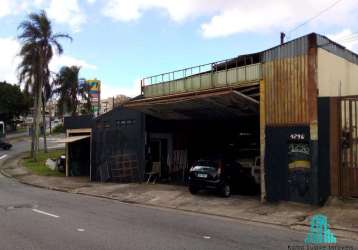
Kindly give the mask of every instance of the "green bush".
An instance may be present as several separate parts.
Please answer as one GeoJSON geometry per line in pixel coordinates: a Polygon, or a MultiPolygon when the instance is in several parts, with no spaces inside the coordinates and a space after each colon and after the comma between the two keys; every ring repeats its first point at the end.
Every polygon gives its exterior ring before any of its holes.
{"type": "Polygon", "coordinates": [[[61,124],[59,125],[58,125],[52,129],[52,133],[65,133],[65,129],[63,125],[61,124]]]}

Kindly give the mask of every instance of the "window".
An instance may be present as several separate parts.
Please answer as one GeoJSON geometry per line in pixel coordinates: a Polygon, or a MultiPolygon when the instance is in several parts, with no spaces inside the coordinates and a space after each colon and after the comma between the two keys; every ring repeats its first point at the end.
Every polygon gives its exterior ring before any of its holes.
{"type": "Polygon", "coordinates": [[[128,125],[126,126],[130,125],[134,125],[135,124],[135,120],[131,119],[133,120],[127,120],[126,124],[128,125]]]}
{"type": "Polygon", "coordinates": [[[110,128],[110,125],[108,121],[104,121],[103,123],[103,127],[106,128],[110,128]]]}
{"type": "Polygon", "coordinates": [[[126,120],[116,120],[116,127],[119,128],[127,127],[135,124],[135,120],[133,119],[130,119],[126,120]]]}

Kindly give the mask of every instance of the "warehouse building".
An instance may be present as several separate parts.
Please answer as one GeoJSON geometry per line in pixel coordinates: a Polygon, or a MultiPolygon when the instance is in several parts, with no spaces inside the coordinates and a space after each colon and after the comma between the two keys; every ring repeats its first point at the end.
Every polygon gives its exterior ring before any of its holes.
{"type": "Polygon", "coordinates": [[[174,182],[185,179],[186,171],[192,162],[204,155],[222,154],[230,152],[239,158],[248,159],[261,158],[258,171],[262,200],[274,201],[285,200],[315,204],[322,204],[331,195],[350,197],[358,196],[358,140],[357,133],[358,83],[358,55],[321,35],[313,33],[261,52],[240,56],[226,60],[149,77],[142,80],[141,95],[127,102],[123,106],[97,118],[92,133],[92,156],[91,171],[93,180],[138,181],[146,181],[147,166],[159,173],[160,178],[174,182]]]}

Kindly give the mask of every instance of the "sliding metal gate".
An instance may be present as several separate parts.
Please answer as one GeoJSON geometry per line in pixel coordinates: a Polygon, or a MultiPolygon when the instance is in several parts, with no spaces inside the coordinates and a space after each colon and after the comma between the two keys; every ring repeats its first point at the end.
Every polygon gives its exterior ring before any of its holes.
{"type": "Polygon", "coordinates": [[[341,178],[341,190],[344,196],[358,197],[358,96],[352,96],[348,97],[341,97],[339,106],[340,110],[341,117],[340,122],[340,129],[341,133],[340,140],[341,150],[340,154],[341,178]]]}

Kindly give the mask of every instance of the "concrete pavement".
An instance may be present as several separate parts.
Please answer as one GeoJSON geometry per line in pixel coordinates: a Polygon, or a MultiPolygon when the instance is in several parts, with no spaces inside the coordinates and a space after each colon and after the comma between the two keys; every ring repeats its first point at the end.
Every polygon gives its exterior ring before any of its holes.
{"type": "MultiPolygon", "coordinates": [[[[257,224],[250,224],[211,216],[194,214],[162,209],[156,209],[127,204],[109,200],[41,189],[23,185],[1,176],[0,181],[0,221],[1,249],[286,249],[289,244],[301,245],[306,234],[280,228],[257,224]]],[[[354,245],[354,242],[341,241],[346,245],[354,245]]]]}
{"type": "Polygon", "coordinates": [[[337,236],[347,238],[358,240],[358,215],[357,211],[358,205],[357,201],[349,201],[331,200],[325,207],[319,207],[296,203],[282,202],[273,204],[269,203],[262,204],[258,197],[235,195],[227,199],[219,197],[215,194],[207,192],[200,193],[194,196],[188,192],[187,187],[181,186],[157,184],[146,184],[130,183],[126,184],[98,183],[89,182],[88,178],[74,177],[67,178],[63,177],[48,177],[33,175],[17,164],[17,161],[8,163],[9,169],[5,169],[5,173],[14,176],[21,182],[43,188],[116,200],[132,204],[140,204],[157,207],[174,209],[213,215],[254,222],[259,222],[269,224],[282,226],[303,231],[307,231],[310,226],[310,220],[312,215],[319,214],[323,214],[327,216],[330,222],[331,228],[337,236]]]}
{"type": "MultiPolygon", "coordinates": [[[[30,151],[30,137],[28,137],[27,133],[23,132],[18,132],[20,133],[16,133],[7,135],[6,140],[13,144],[13,145],[12,149],[8,151],[0,149],[0,164],[6,162],[7,160],[26,152],[30,151]]],[[[49,136],[48,141],[48,148],[51,149],[60,148],[65,147],[63,143],[56,142],[65,136],[61,134],[59,134],[54,136],[49,136]]],[[[40,138],[40,148],[43,148],[43,138],[40,138]]]]}
{"type": "Polygon", "coordinates": [[[28,131],[26,130],[27,131],[23,131],[17,132],[19,131],[12,132],[7,134],[6,137],[9,140],[14,140],[12,139],[22,138],[28,136],[28,131]]]}
{"type": "Polygon", "coordinates": [[[19,164],[19,159],[17,158],[8,162],[1,170],[3,174],[17,179],[21,182],[27,184],[48,189],[87,195],[118,200],[124,202],[149,205],[152,206],[176,209],[187,211],[203,213],[228,217],[256,222],[262,222],[276,225],[291,226],[304,221],[308,217],[318,208],[307,205],[291,203],[267,204],[262,204],[258,197],[234,195],[230,198],[226,199],[219,197],[213,193],[205,192],[194,196],[190,194],[185,186],[154,184],[146,184],[130,183],[126,184],[110,183],[98,183],[90,182],[88,178],[78,177],[56,177],[40,176],[33,174],[28,170],[19,164]]]}

